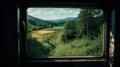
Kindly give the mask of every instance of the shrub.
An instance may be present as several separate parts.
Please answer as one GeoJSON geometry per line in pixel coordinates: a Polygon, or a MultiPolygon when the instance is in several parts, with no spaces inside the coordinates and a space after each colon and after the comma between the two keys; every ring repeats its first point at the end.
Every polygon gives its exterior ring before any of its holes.
{"type": "Polygon", "coordinates": [[[49,54],[49,50],[48,46],[43,45],[43,43],[42,43],[36,39],[34,38],[30,38],[28,39],[27,40],[27,56],[32,57],[47,57],[49,54]]]}

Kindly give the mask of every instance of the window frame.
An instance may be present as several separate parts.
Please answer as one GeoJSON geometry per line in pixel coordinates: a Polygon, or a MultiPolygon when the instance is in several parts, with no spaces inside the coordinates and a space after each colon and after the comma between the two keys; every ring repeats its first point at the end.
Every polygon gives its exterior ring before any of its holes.
{"type": "Polygon", "coordinates": [[[109,35],[110,26],[109,22],[110,16],[109,18],[110,13],[108,13],[108,10],[111,10],[109,9],[110,8],[106,9],[108,7],[106,7],[103,5],[99,3],[73,3],[69,2],[71,3],[59,2],[60,3],[52,2],[50,3],[46,2],[31,2],[27,3],[24,7],[22,5],[20,12],[20,34],[21,32],[20,41],[20,56],[23,61],[28,61],[43,62],[74,62],[79,61],[77,62],[82,61],[106,61],[110,58],[108,58],[109,54],[109,36],[110,34],[109,35]],[[32,7],[49,7],[47,6],[52,7],[56,7],[54,8],[59,7],[57,8],[61,7],[65,7],[63,8],[67,7],[68,9],[68,7],[73,8],[71,7],[76,8],[74,7],[79,8],[99,8],[103,10],[104,24],[104,28],[105,28],[103,36],[104,36],[103,38],[103,42],[102,46],[104,43],[104,46],[102,48],[102,56],[98,57],[94,56],[96,57],[92,56],[93,57],[89,56],[85,56],[73,57],[57,57],[43,58],[35,57],[37,58],[26,57],[26,34],[27,30],[26,32],[27,26],[26,27],[27,23],[27,15],[26,17],[27,13],[27,8],[32,7]]]}

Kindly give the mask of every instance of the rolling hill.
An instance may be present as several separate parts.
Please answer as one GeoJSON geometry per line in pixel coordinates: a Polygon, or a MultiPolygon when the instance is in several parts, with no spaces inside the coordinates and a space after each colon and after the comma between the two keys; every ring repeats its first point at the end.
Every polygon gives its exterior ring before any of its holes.
{"type": "Polygon", "coordinates": [[[37,29],[49,28],[57,25],[56,23],[53,23],[45,20],[39,19],[35,17],[28,15],[27,16],[27,21],[29,25],[34,29],[32,30],[37,29]]]}
{"type": "Polygon", "coordinates": [[[76,20],[74,21],[79,20],[77,18],[69,17],[64,19],[50,20],[45,20],[34,17],[30,15],[27,15],[27,21],[30,26],[31,26],[32,30],[42,29],[45,28],[49,28],[54,26],[58,26],[62,25],[69,20],[76,20]]]}
{"type": "Polygon", "coordinates": [[[51,20],[47,20],[53,23],[55,23],[59,25],[61,25],[70,20],[76,20],[74,21],[78,20],[77,16],[76,18],[70,17],[63,19],[51,20]]]}

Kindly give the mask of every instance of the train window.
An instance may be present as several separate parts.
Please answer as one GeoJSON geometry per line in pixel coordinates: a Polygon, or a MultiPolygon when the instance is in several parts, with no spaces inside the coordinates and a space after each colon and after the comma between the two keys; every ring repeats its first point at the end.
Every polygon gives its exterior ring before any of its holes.
{"type": "Polygon", "coordinates": [[[55,7],[42,7],[34,8],[36,7],[31,7],[26,10],[27,14],[27,34],[26,32],[27,38],[26,53],[27,57],[31,57],[48,58],[68,58],[89,57],[99,57],[103,56],[105,50],[104,49],[105,45],[104,40],[105,42],[106,26],[104,20],[104,12],[102,9],[98,8],[75,8],[71,7],[67,8],[59,7],[55,8],[55,7]]]}

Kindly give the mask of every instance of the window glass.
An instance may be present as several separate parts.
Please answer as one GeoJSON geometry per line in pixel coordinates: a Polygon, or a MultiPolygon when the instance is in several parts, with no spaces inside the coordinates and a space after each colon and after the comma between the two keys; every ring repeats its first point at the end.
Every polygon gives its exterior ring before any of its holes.
{"type": "Polygon", "coordinates": [[[103,41],[103,28],[104,30],[103,23],[104,23],[103,18],[103,11],[100,9],[92,9],[74,8],[28,8],[27,11],[27,50],[26,48],[27,56],[30,57],[60,57],[75,56],[73,57],[80,56],[101,56],[103,49],[102,51],[103,41]]]}

